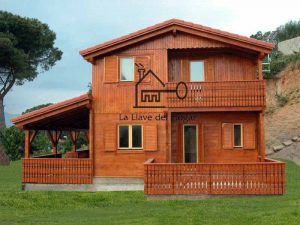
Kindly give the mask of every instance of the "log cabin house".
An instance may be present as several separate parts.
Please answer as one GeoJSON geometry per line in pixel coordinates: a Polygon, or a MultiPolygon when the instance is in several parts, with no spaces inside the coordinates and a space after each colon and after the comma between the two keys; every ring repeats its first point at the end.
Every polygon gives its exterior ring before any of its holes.
{"type": "Polygon", "coordinates": [[[92,65],[92,94],[87,94],[16,117],[12,121],[15,125],[25,131],[25,156],[22,162],[23,167],[22,180],[25,189],[45,189],[50,188],[60,190],[139,190],[143,189],[146,195],[177,194],[232,194],[248,195],[270,194],[276,195],[285,193],[285,163],[265,158],[264,123],[264,112],[266,104],[265,87],[262,71],[262,59],[274,48],[273,44],[176,19],[172,19],[81,51],[82,57],[92,65]],[[42,130],[47,131],[53,147],[53,154],[40,157],[32,157],[30,148],[36,134],[42,130]],[[68,132],[72,143],[72,151],[62,156],[56,149],[62,132],[68,132]],[[88,150],[78,152],[75,147],[79,132],[85,132],[88,140],[88,150]]]}

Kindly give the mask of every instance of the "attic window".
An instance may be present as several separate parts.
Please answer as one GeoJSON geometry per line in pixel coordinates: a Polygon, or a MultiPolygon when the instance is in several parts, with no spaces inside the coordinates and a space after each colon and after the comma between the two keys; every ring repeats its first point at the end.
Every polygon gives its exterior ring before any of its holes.
{"type": "Polygon", "coordinates": [[[204,62],[202,61],[190,61],[190,81],[193,82],[197,82],[204,81],[204,62]]]}
{"type": "Polygon", "coordinates": [[[133,81],[134,79],[134,59],[131,57],[122,58],[124,57],[120,58],[120,81],[133,81]]]}

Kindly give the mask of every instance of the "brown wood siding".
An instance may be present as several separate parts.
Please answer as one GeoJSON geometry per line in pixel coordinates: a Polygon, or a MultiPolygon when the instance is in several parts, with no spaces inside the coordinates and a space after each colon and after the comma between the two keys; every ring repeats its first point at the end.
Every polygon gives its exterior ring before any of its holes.
{"type": "MultiPolygon", "coordinates": [[[[184,122],[180,122],[175,118],[178,118],[178,115],[184,115],[183,113],[176,113],[172,114],[172,127],[176,127],[177,132],[171,134],[172,148],[175,146],[180,146],[181,144],[180,138],[177,133],[180,128],[184,123],[188,124],[193,123],[199,124],[199,129],[202,123],[203,131],[203,143],[199,143],[200,148],[199,149],[198,156],[202,154],[204,155],[204,162],[214,163],[221,162],[225,163],[230,162],[258,162],[258,150],[256,144],[254,149],[244,148],[233,148],[233,137],[231,133],[232,129],[232,123],[252,124],[256,127],[257,126],[256,122],[258,117],[257,113],[239,112],[222,112],[218,113],[216,112],[214,113],[193,113],[185,114],[186,115],[193,115],[194,119],[193,121],[188,120],[184,122]],[[228,142],[226,146],[223,146],[224,142],[223,137],[222,124],[229,124],[227,131],[229,131],[230,135],[226,137],[225,141],[228,142]],[[201,153],[201,145],[204,145],[204,149],[201,153]]],[[[171,157],[173,161],[179,163],[183,159],[178,158],[178,154],[181,154],[181,150],[177,147],[176,149],[172,149],[172,154],[177,154],[176,161],[174,161],[174,156],[171,157]],[[180,150],[179,153],[176,151],[180,150]]],[[[254,140],[250,129],[250,134],[244,134],[244,141],[247,137],[247,142],[250,135],[250,143],[254,140]]],[[[253,134],[256,138],[257,133],[253,134]]]]}
{"type": "Polygon", "coordinates": [[[144,139],[143,137],[145,151],[157,151],[158,148],[157,143],[158,138],[157,135],[157,125],[155,124],[145,124],[144,127],[144,139]]]}
{"type": "MultiPolygon", "coordinates": [[[[222,145],[223,149],[233,149],[233,123],[223,123],[221,124],[222,130],[222,145]]],[[[209,148],[210,148],[210,146],[206,146],[209,148]]]]}
{"type": "MultiPolygon", "coordinates": [[[[142,65],[144,68],[145,72],[152,68],[151,63],[151,61],[150,56],[136,56],[134,62],[135,60],[135,69],[134,67],[135,73],[135,81],[138,81],[140,78],[138,68],[136,65],[136,64],[138,65],[142,65]]],[[[149,82],[151,80],[150,77],[145,78],[148,79],[145,81],[149,82]]]]}
{"type": "MultiPolygon", "coordinates": [[[[106,134],[107,127],[115,127],[117,133],[117,125],[121,123],[132,124],[143,124],[146,129],[144,135],[149,132],[145,125],[150,122],[128,121],[120,121],[119,114],[129,114],[136,113],[151,114],[164,113],[168,111],[168,108],[133,108],[135,100],[135,82],[113,82],[119,78],[118,69],[118,63],[114,60],[112,60],[115,66],[109,70],[116,74],[106,76],[107,68],[105,70],[105,57],[100,58],[96,58],[93,65],[92,84],[94,131],[94,166],[95,176],[130,177],[142,177],[144,172],[143,164],[146,159],[153,158],[158,162],[168,162],[171,149],[167,148],[172,145],[172,161],[176,160],[176,156],[174,156],[174,140],[168,145],[168,132],[167,121],[152,122],[157,125],[157,143],[147,143],[144,139],[144,150],[140,151],[124,151],[117,149],[117,135],[106,134]]],[[[168,72],[172,67],[176,71],[181,71],[181,63],[174,62],[175,64],[168,63],[168,49],[193,49],[200,48],[217,50],[231,47],[227,44],[178,32],[175,37],[171,34],[166,35],[149,40],[136,45],[129,46],[111,54],[110,57],[116,57],[130,56],[135,57],[135,61],[147,64],[146,58],[148,58],[150,67],[159,77],[165,84],[168,80],[168,72]]],[[[237,76],[242,76],[241,73],[247,70],[245,65],[251,65],[248,58],[232,56],[231,59],[226,59],[219,56],[215,60],[222,62],[218,69],[214,68],[216,61],[210,58],[205,61],[205,67],[208,68],[205,75],[206,79],[213,80],[219,76],[223,79],[227,79],[229,73],[237,72],[237,76]],[[230,63],[235,63],[231,68],[227,68],[230,63]],[[241,68],[239,68],[239,63],[234,61],[241,61],[241,68]],[[221,75],[224,68],[224,75],[221,75]]],[[[233,160],[237,161],[250,160],[254,161],[256,158],[256,150],[235,152],[230,152],[225,153],[223,158],[228,161],[233,160]]],[[[202,147],[209,151],[214,155],[210,158],[204,158],[214,162],[217,153],[221,149],[213,149],[202,147]]],[[[162,98],[161,103],[165,106],[166,100],[165,94],[162,98]]],[[[255,64],[253,67],[247,71],[255,71],[255,64]]],[[[221,132],[220,126],[217,128],[220,132],[218,138],[220,138],[221,132]]],[[[203,127],[209,126],[204,120],[203,127]]],[[[179,72],[173,76],[181,76],[179,72]]],[[[150,135],[156,135],[151,130],[150,135]]],[[[153,85],[152,80],[148,85],[153,85]]],[[[138,76],[135,69],[135,77],[138,76]]],[[[171,128],[174,131],[173,122],[171,128]]],[[[213,130],[213,124],[209,129],[213,130]]],[[[205,133],[203,133],[204,139],[206,139],[205,133]]],[[[223,112],[219,115],[223,116],[223,112]]],[[[217,144],[222,142],[219,140],[217,144]]]]}
{"type": "Polygon", "coordinates": [[[116,56],[107,56],[109,57],[105,57],[105,67],[104,72],[105,78],[105,82],[118,82],[119,79],[118,74],[119,70],[117,69],[119,68],[118,63],[118,57],[116,56]]]}
{"type": "Polygon", "coordinates": [[[243,126],[243,132],[244,136],[243,141],[243,145],[244,149],[255,149],[256,147],[256,137],[257,135],[256,130],[256,126],[254,122],[250,123],[244,123],[243,126]]]}
{"type": "Polygon", "coordinates": [[[107,151],[116,151],[117,149],[118,140],[117,137],[118,137],[117,132],[117,126],[113,124],[107,124],[104,128],[104,133],[103,131],[104,137],[104,150],[107,151]]]}
{"type": "Polygon", "coordinates": [[[166,132],[166,121],[156,122],[146,122],[127,120],[129,121],[121,121],[119,118],[119,114],[95,114],[95,144],[94,148],[95,156],[95,176],[130,177],[143,177],[143,163],[150,158],[155,158],[158,162],[163,162],[167,161],[166,152],[167,133],[166,132]],[[119,150],[117,144],[117,126],[120,124],[141,124],[143,127],[143,150],[119,150]],[[105,139],[106,135],[106,127],[116,127],[115,135],[109,134],[111,138],[105,139]],[[106,150],[105,144],[110,147],[108,151],[106,150]],[[115,149],[111,149],[113,145],[115,149]]]}
{"type": "Polygon", "coordinates": [[[199,37],[189,34],[178,32],[176,36],[169,34],[153,38],[143,43],[131,46],[130,45],[130,50],[135,51],[143,50],[147,50],[178,49],[184,49],[205,48],[221,48],[230,47],[230,45],[228,44],[213,40],[208,39],[203,37],[199,37]]]}
{"type": "Polygon", "coordinates": [[[178,81],[182,81],[189,82],[189,60],[204,60],[205,81],[223,81],[246,80],[256,80],[256,63],[254,59],[249,58],[226,53],[214,53],[207,56],[205,52],[203,53],[196,53],[191,56],[184,56],[180,57],[176,56],[175,57],[169,56],[169,69],[168,80],[171,82],[178,81]],[[181,63],[181,69],[177,65],[181,63]],[[181,76],[177,75],[181,72],[181,76]]]}

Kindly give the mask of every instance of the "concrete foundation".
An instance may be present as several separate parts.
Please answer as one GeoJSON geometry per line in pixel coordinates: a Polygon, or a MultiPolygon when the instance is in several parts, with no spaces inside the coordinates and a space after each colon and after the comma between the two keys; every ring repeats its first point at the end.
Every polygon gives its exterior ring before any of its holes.
{"type": "Polygon", "coordinates": [[[26,183],[22,185],[23,190],[44,191],[73,191],[86,192],[109,191],[143,191],[144,189],[144,182],[143,178],[106,178],[98,177],[93,179],[93,184],[34,184],[26,183]]]}

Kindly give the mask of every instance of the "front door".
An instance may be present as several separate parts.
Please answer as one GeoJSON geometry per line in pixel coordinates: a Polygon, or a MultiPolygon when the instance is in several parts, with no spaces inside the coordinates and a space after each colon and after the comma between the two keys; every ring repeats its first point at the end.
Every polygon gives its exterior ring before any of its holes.
{"type": "Polygon", "coordinates": [[[198,149],[198,128],[196,124],[187,124],[183,125],[183,159],[184,163],[197,163],[198,159],[197,161],[198,155],[197,157],[198,149]]]}

